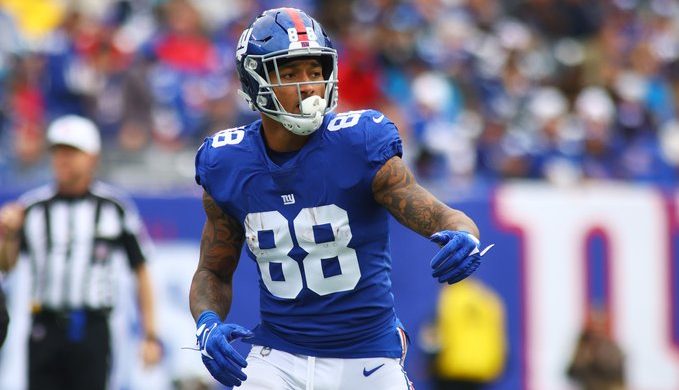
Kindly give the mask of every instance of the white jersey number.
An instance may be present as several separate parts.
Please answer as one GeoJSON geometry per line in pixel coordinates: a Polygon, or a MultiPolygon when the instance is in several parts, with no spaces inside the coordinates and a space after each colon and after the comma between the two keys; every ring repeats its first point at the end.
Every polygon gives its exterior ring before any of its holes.
{"type": "Polygon", "coordinates": [[[213,136],[212,147],[215,148],[227,145],[232,145],[239,144],[244,138],[245,132],[243,127],[229,129],[220,131],[213,136]]]}
{"type": "Polygon", "coordinates": [[[337,114],[328,124],[327,129],[330,131],[336,131],[354,126],[358,123],[361,116],[366,110],[361,110],[357,111],[351,111],[343,113],[337,114]]]}
{"type": "MultiPolygon", "coordinates": [[[[347,212],[336,205],[328,205],[302,209],[293,221],[293,229],[300,247],[309,254],[302,261],[302,266],[307,285],[310,290],[322,296],[336,292],[352,290],[357,284],[361,275],[355,250],[347,246],[352,236],[347,212]],[[330,226],[334,240],[317,244],[313,227],[330,226]],[[323,260],[330,262],[336,261],[339,265],[340,273],[326,277],[323,270],[323,260]]],[[[275,211],[248,214],[245,219],[246,239],[249,248],[255,256],[265,285],[272,294],[280,298],[293,299],[300,293],[303,287],[301,271],[296,261],[288,255],[294,246],[288,222],[280,212],[275,211]],[[280,264],[283,280],[273,280],[270,266],[273,262],[280,264]],[[273,242],[260,242],[260,234],[273,236],[273,242]]]]}

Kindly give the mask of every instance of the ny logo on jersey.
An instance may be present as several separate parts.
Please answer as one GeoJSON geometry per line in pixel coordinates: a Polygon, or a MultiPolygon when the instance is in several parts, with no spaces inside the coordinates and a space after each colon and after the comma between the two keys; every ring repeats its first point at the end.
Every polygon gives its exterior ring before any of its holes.
{"type": "Polygon", "coordinates": [[[295,203],[295,201],[294,194],[288,194],[284,195],[281,195],[282,200],[284,205],[290,205],[295,203]]]}

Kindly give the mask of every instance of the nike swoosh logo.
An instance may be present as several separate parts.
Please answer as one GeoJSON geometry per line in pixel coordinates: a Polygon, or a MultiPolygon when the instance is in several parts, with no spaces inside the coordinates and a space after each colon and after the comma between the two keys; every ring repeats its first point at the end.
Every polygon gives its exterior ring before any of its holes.
{"type": "Polygon", "coordinates": [[[383,364],[380,365],[370,370],[363,369],[363,375],[366,377],[370,376],[372,374],[383,366],[385,365],[383,364]]]}
{"type": "Polygon", "coordinates": [[[484,256],[495,244],[492,244],[488,246],[482,251],[481,250],[480,256],[484,256]]]}
{"type": "Polygon", "coordinates": [[[383,114],[378,117],[372,117],[372,120],[376,123],[380,123],[384,118],[384,114],[383,114]]]}
{"type": "Polygon", "coordinates": [[[484,256],[491,248],[495,246],[495,244],[491,244],[486,247],[486,248],[481,251],[480,251],[478,247],[474,248],[470,254],[469,254],[470,256],[479,253],[480,258],[481,257],[484,256]]]}

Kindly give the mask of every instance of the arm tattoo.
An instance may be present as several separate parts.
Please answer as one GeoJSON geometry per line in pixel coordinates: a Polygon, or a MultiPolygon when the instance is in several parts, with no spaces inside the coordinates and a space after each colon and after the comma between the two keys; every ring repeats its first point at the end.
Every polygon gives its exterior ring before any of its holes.
{"type": "Polygon", "coordinates": [[[203,194],[203,206],[207,216],[201,239],[199,264],[193,278],[190,293],[190,308],[195,319],[205,310],[212,310],[218,313],[223,319],[229,311],[232,299],[232,277],[238,263],[244,239],[244,232],[238,221],[223,212],[209,195],[203,194]]]}
{"type": "Polygon", "coordinates": [[[403,225],[426,237],[440,230],[464,230],[478,236],[478,229],[472,220],[460,211],[447,206],[418,184],[404,162],[398,157],[393,157],[380,168],[373,180],[372,187],[375,200],[384,207],[403,225]]]}

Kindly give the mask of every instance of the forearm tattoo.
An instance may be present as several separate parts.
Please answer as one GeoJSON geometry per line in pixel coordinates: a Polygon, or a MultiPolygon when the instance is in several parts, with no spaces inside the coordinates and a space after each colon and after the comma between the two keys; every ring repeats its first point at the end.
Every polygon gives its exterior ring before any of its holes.
{"type": "Polygon", "coordinates": [[[232,277],[238,263],[244,238],[244,233],[240,224],[233,218],[223,213],[217,204],[208,195],[204,195],[203,204],[207,217],[201,238],[199,263],[191,285],[190,296],[191,313],[197,318],[204,310],[215,310],[223,319],[229,311],[232,298],[232,277]]]}
{"type": "Polygon", "coordinates": [[[446,206],[430,193],[419,185],[401,158],[393,157],[380,169],[373,180],[372,187],[375,200],[384,207],[402,224],[422,235],[428,237],[435,232],[446,229],[453,230],[466,230],[478,236],[478,231],[474,223],[464,213],[446,206]]]}

